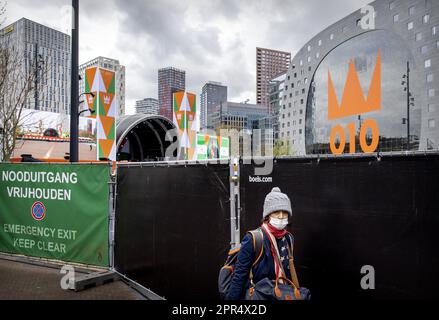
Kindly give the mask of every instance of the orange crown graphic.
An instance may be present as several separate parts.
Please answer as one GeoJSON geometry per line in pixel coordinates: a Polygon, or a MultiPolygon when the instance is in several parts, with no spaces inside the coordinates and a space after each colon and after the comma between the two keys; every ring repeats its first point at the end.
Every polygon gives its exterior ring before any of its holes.
{"type": "Polygon", "coordinates": [[[370,85],[367,99],[365,99],[364,93],[361,87],[357,72],[355,68],[354,60],[350,60],[348,74],[341,101],[341,105],[339,105],[335,91],[330,71],[328,69],[328,120],[331,120],[343,118],[354,115],[358,115],[378,110],[381,110],[381,60],[380,49],[378,52],[377,61],[370,85]]]}

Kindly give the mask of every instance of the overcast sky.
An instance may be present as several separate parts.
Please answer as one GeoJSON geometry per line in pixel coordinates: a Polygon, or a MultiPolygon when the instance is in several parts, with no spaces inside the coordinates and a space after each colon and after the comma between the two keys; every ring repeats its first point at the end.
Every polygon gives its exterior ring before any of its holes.
{"type": "MultiPolygon", "coordinates": [[[[200,95],[202,86],[208,81],[218,81],[228,86],[229,101],[241,102],[250,99],[251,104],[256,102],[256,46],[292,52],[292,57],[308,40],[331,24],[371,2],[371,0],[191,0],[80,0],[80,45],[79,60],[80,64],[99,56],[118,59],[126,68],[126,106],[128,115],[134,113],[135,101],[147,97],[157,98],[157,72],[159,68],[173,66],[186,71],[186,90],[200,95]]],[[[24,17],[64,32],[69,33],[71,19],[68,12],[69,0],[8,0],[7,15],[7,24],[24,17]]]]}

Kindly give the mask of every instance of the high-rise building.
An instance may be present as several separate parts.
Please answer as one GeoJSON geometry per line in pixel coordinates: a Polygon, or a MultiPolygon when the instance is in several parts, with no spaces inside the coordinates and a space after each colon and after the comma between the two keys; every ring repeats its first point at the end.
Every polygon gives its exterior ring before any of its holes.
{"type": "MultiPolygon", "coordinates": [[[[222,135],[221,130],[236,130],[247,134],[254,138],[254,140],[251,144],[255,155],[260,151],[260,155],[269,155],[272,153],[268,150],[273,148],[273,134],[272,127],[273,117],[268,114],[266,106],[258,104],[236,103],[230,102],[221,103],[214,108],[211,119],[212,127],[217,133],[218,135],[222,135]]],[[[243,147],[244,141],[241,134],[239,138],[239,146],[232,146],[232,154],[237,154],[238,151],[242,156],[244,151],[243,147]]],[[[233,136],[230,137],[234,140],[233,136]]]]}
{"type": "Polygon", "coordinates": [[[229,129],[248,130],[258,129],[258,121],[268,116],[265,106],[252,104],[228,102],[224,102],[215,107],[212,116],[212,129],[217,130],[223,128],[229,129]]]}
{"type": "Polygon", "coordinates": [[[185,71],[170,67],[158,69],[158,92],[159,110],[159,114],[171,120],[172,120],[173,110],[172,111],[173,101],[173,93],[180,91],[185,91],[185,71]]]}
{"type": "Polygon", "coordinates": [[[26,108],[36,110],[67,114],[70,112],[70,55],[71,51],[70,44],[70,36],[56,30],[24,18],[22,18],[1,30],[1,34],[0,41],[8,41],[8,45],[14,46],[16,53],[23,57],[20,68],[23,68],[23,74],[29,74],[29,68],[34,68],[35,64],[38,70],[35,79],[35,88],[29,97],[26,104],[26,108]]]}
{"type": "Polygon", "coordinates": [[[284,73],[279,76],[273,79],[269,83],[269,99],[270,113],[273,117],[272,121],[273,131],[274,136],[273,137],[274,141],[278,141],[280,133],[279,120],[280,112],[282,108],[286,108],[286,106],[282,103],[283,99],[283,93],[285,89],[285,85],[286,73],[284,73]]]}
{"type": "Polygon", "coordinates": [[[85,91],[85,81],[84,83],[85,75],[85,70],[93,67],[97,67],[115,72],[116,80],[116,95],[118,111],[118,116],[125,115],[125,66],[121,65],[118,60],[102,57],[100,56],[79,66],[79,74],[82,80],[80,80],[79,85],[79,94],[84,93],[85,91]]]}
{"type": "Polygon", "coordinates": [[[201,95],[200,104],[201,116],[200,114],[201,122],[201,129],[208,128],[212,128],[211,121],[210,121],[215,107],[219,105],[222,102],[227,102],[227,87],[218,82],[210,81],[203,86],[201,95]]]}
{"type": "Polygon", "coordinates": [[[158,115],[159,113],[159,104],[157,99],[151,98],[145,98],[145,99],[137,101],[136,102],[136,113],[138,114],[140,113],[152,115],[158,115]]]}
{"type": "Polygon", "coordinates": [[[256,48],[257,74],[257,81],[256,85],[257,95],[257,103],[265,105],[270,113],[271,113],[269,101],[270,101],[269,95],[270,81],[271,80],[279,75],[288,71],[290,65],[291,57],[291,53],[269,49],[260,48],[256,48]]]}

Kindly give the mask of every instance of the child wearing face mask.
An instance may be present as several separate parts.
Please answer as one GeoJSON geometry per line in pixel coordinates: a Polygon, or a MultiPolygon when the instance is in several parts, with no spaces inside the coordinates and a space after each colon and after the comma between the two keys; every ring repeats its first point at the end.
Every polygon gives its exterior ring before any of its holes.
{"type": "MultiPolygon", "coordinates": [[[[249,233],[246,234],[242,241],[240,250],[238,254],[233,277],[227,294],[225,300],[244,300],[246,291],[250,286],[250,272],[252,270],[253,284],[267,277],[271,280],[275,280],[282,277],[292,280],[289,263],[289,248],[292,248],[294,238],[286,229],[289,219],[292,215],[291,203],[289,197],[280,191],[276,186],[266,197],[264,203],[262,224],[259,230],[263,235],[263,248],[260,257],[255,256],[253,240],[253,236],[249,233]],[[255,261],[258,261],[254,266],[255,261]]],[[[294,269],[292,275],[296,277],[294,269]]]]}

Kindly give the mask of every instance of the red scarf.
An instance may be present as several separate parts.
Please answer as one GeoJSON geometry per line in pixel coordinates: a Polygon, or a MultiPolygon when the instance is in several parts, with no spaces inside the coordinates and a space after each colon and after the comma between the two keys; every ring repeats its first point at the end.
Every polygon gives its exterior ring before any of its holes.
{"type": "Polygon", "coordinates": [[[287,231],[286,229],[280,230],[279,230],[274,227],[269,223],[266,224],[270,232],[275,238],[280,239],[284,237],[286,235],[287,231]]]}
{"type": "MultiPolygon", "coordinates": [[[[270,244],[270,249],[274,262],[276,278],[278,278],[281,276],[286,277],[286,275],[283,268],[284,267],[279,264],[279,260],[277,257],[278,255],[274,246],[277,246],[277,244],[273,242],[269,236],[268,237],[270,244]]],[[[278,230],[272,226],[268,223],[265,223],[262,229],[271,233],[275,238],[279,238],[283,237],[286,233],[288,231],[284,230],[278,230]],[[265,225],[266,229],[264,227],[265,225]]]]}

